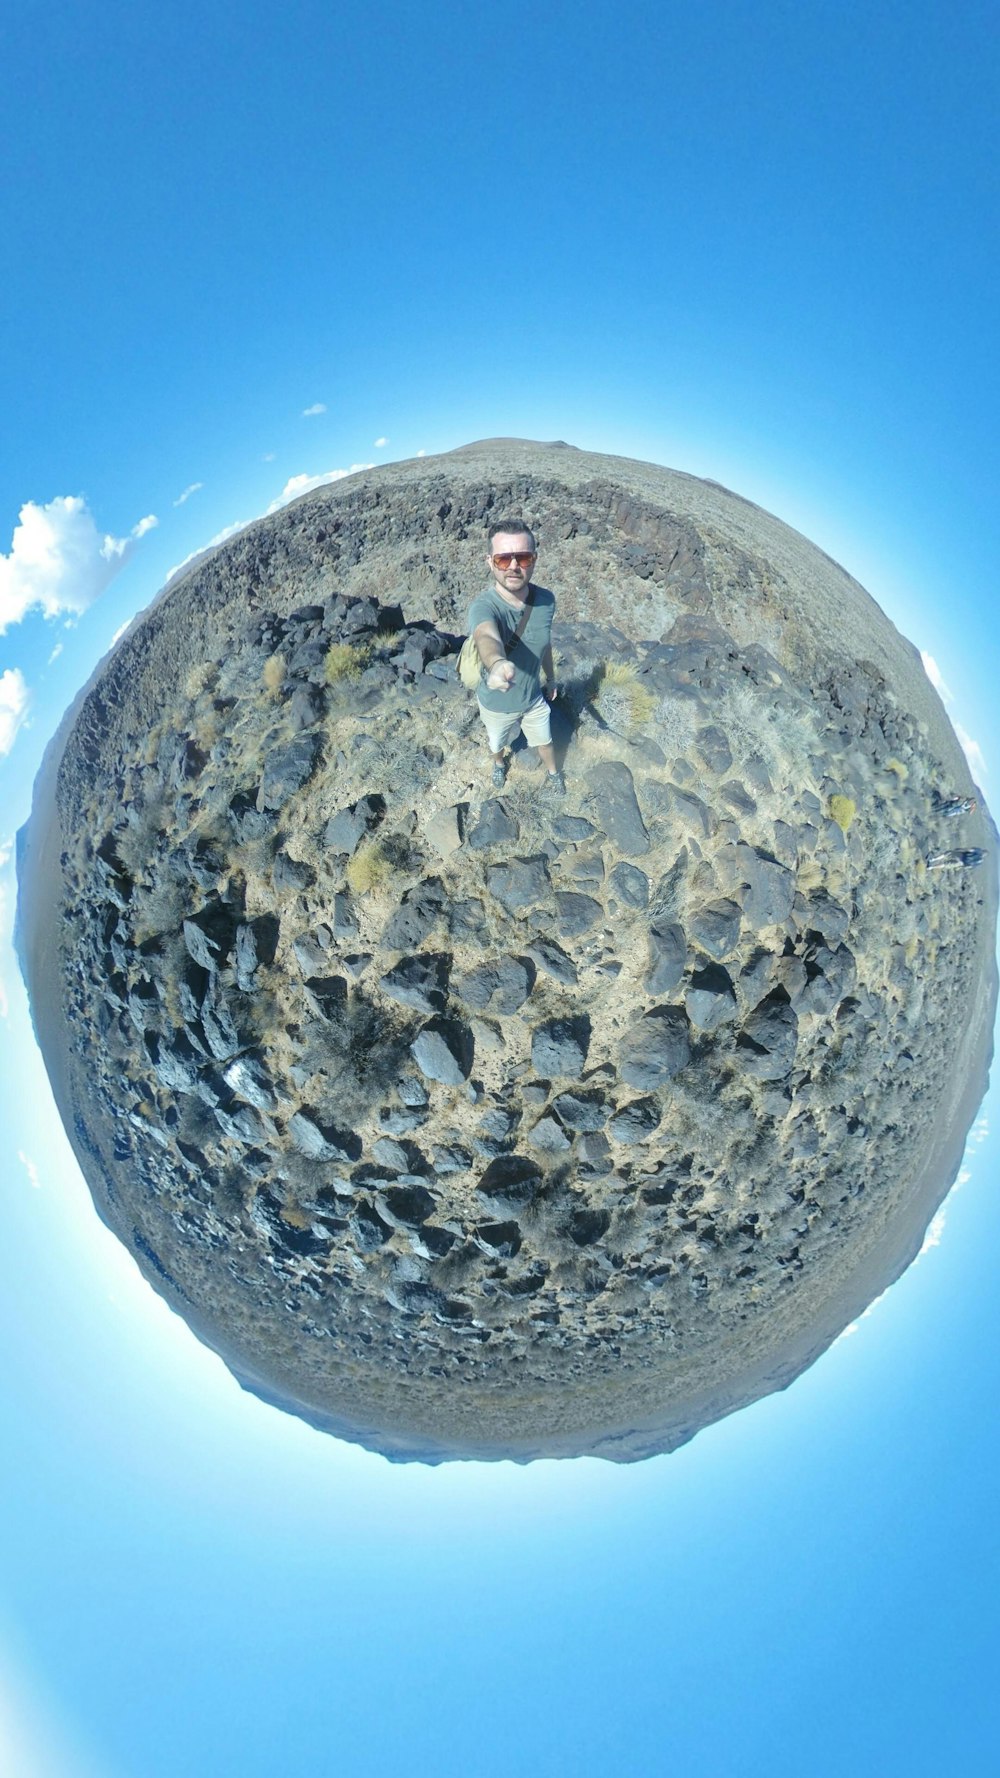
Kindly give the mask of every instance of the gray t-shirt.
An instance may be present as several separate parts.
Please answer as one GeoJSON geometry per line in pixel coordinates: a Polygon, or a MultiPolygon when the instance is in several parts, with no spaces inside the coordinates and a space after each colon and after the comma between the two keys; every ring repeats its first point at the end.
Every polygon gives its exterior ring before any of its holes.
{"type": "Polygon", "coordinates": [[[524,712],[541,694],[542,655],[551,642],[552,625],[556,602],[551,591],[534,584],[534,601],[521,637],[510,647],[521,614],[520,610],[506,603],[495,589],[488,589],[470,605],[467,622],[470,636],[480,623],[493,621],[509,651],[507,656],[515,670],[514,680],[507,691],[488,688],[483,674],[478,689],[479,701],[486,710],[509,713],[524,712]]]}

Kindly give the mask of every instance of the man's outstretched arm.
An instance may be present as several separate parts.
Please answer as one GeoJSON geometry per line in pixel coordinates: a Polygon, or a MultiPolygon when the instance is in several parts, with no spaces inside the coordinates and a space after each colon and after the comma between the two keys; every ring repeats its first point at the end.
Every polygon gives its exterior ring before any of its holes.
{"type": "Polygon", "coordinates": [[[515,677],[515,668],[507,658],[497,625],[490,621],[486,621],[476,626],[472,635],[484,666],[487,670],[487,685],[492,689],[500,690],[509,687],[515,677]]]}

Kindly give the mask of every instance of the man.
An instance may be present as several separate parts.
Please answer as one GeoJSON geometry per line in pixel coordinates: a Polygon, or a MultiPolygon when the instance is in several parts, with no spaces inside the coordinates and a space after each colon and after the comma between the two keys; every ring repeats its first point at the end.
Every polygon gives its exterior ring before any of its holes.
{"type": "Polygon", "coordinates": [[[520,730],[529,745],[536,747],[547,770],[546,792],[557,797],[566,794],[563,772],[557,768],[551,740],[550,705],[557,695],[550,638],[556,601],[550,591],[533,583],[530,577],[538,554],[533,533],[520,519],[504,519],[491,534],[488,562],[493,583],[470,607],[468,621],[483,667],[478,693],[479,711],[486,730],[493,759],[492,784],[499,790],[505,783],[507,751],[520,730]]]}

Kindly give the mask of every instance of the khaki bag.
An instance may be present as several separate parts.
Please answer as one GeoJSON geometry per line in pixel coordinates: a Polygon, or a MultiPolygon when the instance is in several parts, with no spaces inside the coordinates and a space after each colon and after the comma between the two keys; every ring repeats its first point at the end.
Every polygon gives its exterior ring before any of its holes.
{"type": "MultiPolygon", "coordinates": [[[[463,641],[456,663],[456,673],[462,685],[468,690],[477,690],[484,675],[484,667],[472,634],[463,641]]],[[[523,634],[534,599],[534,589],[530,584],[522,613],[512,637],[504,648],[508,657],[514,644],[523,634]]]]}
{"type": "Polygon", "coordinates": [[[457,659],[456,670],[459,680],[467,690],[475,690],[479,685],[483,669],[480,656],[472,634],[464,640],[457,659]]]}

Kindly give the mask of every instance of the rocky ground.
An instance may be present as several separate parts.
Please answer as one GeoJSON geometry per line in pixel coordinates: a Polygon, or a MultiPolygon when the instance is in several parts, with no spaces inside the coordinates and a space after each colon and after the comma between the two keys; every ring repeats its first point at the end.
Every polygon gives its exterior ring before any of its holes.
{"type": "Polygon", "coordinates": [[[948,1177],[915,1186],[945,1124],[961,1150],[955,1079],[970,1029],[980,1047],[996,872],[926,872],[931,847],[983,843],[982,816],[956,826],[933,814],[934,791],[970,787],[963,759],[927,683],[916,698],[912,652],[850,578],[775,521],[711,486],[636,465],[631,489],[583,454],[521,445],[403,466],[320,491],[226,545],[152,609],[87,694],[60,758],[56,817],[61,837],[59,1019],[41,1039],[63,1048],[61,1102],[99,1206],[158,1287],[252,1388],[324,1425],[401,1457],[596,1452],[628,1458],[675,1444],[719,1413],[790,1379],[909,1257],[948,1177]],[[522,749],[498,795],[474,704],[453,673],[465,604],[479,586],[488,514],[515,504],[540,526],[539,578],[555,589],[566,801],[550,802],[536,756],[522,749]]]}

